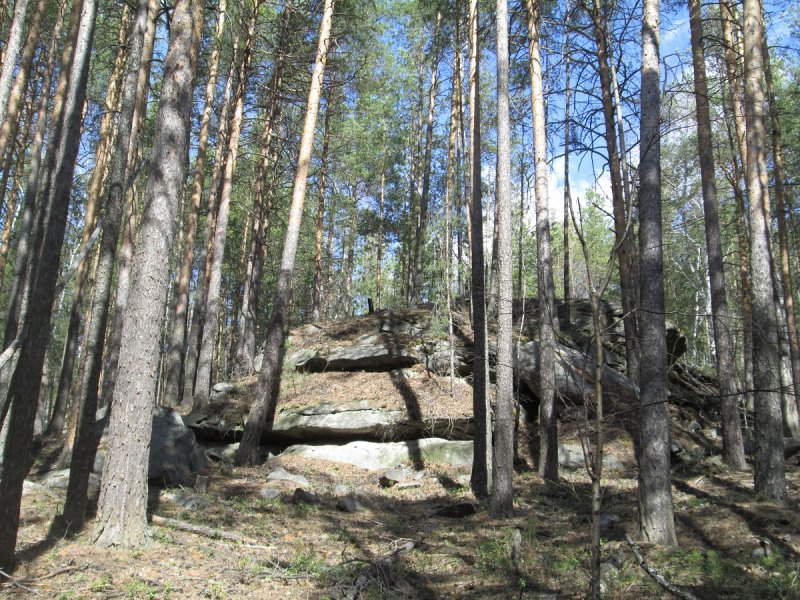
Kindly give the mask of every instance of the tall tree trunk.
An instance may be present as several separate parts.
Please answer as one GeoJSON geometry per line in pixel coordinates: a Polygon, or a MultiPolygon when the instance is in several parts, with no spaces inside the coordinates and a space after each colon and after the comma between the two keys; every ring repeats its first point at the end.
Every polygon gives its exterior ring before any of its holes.
{"type": "Polygon", "coordinates": [[[206,302],[210,264],[208,258],[213,252],[213,244],[219,197],[230,125],[229,114],[230,110],[232,85],[235,76],[236,58],[235,48],[223,97],[223,101],[218,130],[214,162],[207,204],[207,213],[203,239],[200,243],[200,251],[198,259],[197,275],[191,322],[187,334],[186,352],[184,357],[183,392],[180,406],[182,411],[189,411],[193,406],[196,374],[204,327],[207,316],[207,302],[206,302]]]}
{"type": "MultiPolygon", "coordinates": [[[[328,86],[325,96],[326,112],[324,122],[323,142],[319,180],[319,186],[315,239],[315,262],[312,307],[312,319],[316,321],[320,319],[321,315],[322,280],[322,247],[323,225],[327,179],[328,161],[330,138],[330,119],[333,111],[331,106],[332,92],[332,86],[328,86]]],[[[380,250],[380,239],[378,246],[380,250]]]]}
{"type": "Polygon", "coordinates": [[[253,465],[258,459],[258,448],[262,430],[266,426],[271,427],[277,401],[278,383],[282,366],[282,353],[294,265],[299,236],[306,190],[308,172],[312,153],[315,129],[329,45],[334,5],[334,0],[325,0],[316,56],[307,104],[304,126],[302,134],[287,231],[272,311],[268,328],[258,395],[251,407],[235,462],[240,465],[253,465]]]}
{"type": "MultiPolygon", "coordinates": [[[[29,145],[31,129],[34,115],[34,98],[32,93],[26,109],[27,116],[23,133],[17,143],[17,160],[14,170],[9,198],[6,207],[5,221],[0,239],[0,290],[3,286],[4,278],[14,225],[19,207],[19,193],[22,179],[25,171],[26,155],[26,149],[29,145]]],[[[4,188],[0,192],[5,192],[4,188]]]]}
{"type": "Polygon", "coordinates": [[[273,72],[268,90],[268,98],[261,138],[261,147],[256,180],[253,229],[248,253],[241,307],[237,323],[237,340],[234,361],[234,368],[244,372],[253,372],[254,368],[258,306],[263,268],[266,252],[266,237],[270,222],[278,172],[276,164],[282,142],[275,134],[281,110],[281,93],[289,40],[291,36],[290,24],[294,8],[293,1],[285,2],[281,16],[280,30],[275,51],[273,72]],[[268,173],[271,179],[267,183],[268,173]]]}
{"type": "Polygon", "coordinates": [[[226,15],[227,0],[220,0],[214,42],[209,63],[209,73],[205,93],[205,104],[201,119],[188,214],[183,243],[183,253],[179,264],[175,287],[175,309],[169,339],[169,348],[166,368],[164,401],[169,406],[175,406],[181,403],[183,363],[187,324],[189,300],[189,288],[194,258],[195,242],[207,160],[209,130],[217,81],[220,50],[226,15]]]}
{"type": "Polygon", "coordinates": [[[473,462],[470,483],[474,494],[480,499],[488,500],[492,486],[492,440],[491,411],[487,389],[487,340],[483,238],[483,211],[481,195],[481,143],[480,126],[479,11],[478,0],[470,0],[469,11],[470,60],[469,77],[470,148],[471,184],[471,276],[472,320],[474,348],[473,371],[473,411],[475,423],[473,462]]]}
{"type": "MultiPolygon", "coordinates": [[[[79,138],[88,77],[89,59],[92,46],[97,5],[93,0],[73,3],[73,11],[80,11],[79,25],[76,30],[69,62],[69,82],[61,116],[52,128],[54,144],[49,148],[47,160],[48,172],[41,196],[49,214],[44,227],[35,241],[30,298],[24,325],[28,334],[22,343],[19,361],[11,380],[8,393],[11,400],[8,429],[14,432],[14,443],[4,444],[2,464],[0,468],[0,520],[4,525],[0,532],[0,562],[8,572],[14,565],[14,552],[19,521],[19,513],[23,482],[28,469],[34,423],[41,386],[45,354],[51,333],[52,308],[60,265],[60,255],[65,233],[74,169],[79,145],[73,142],[79,138]]],[[[69,52],[70,43],[64,49],[69,52]]]]}
{"type": "Polygon", "coordinates": [[[640,181],[639,207],[640,215],[639,239],[641,262],[641,313],[639,321],[641,339],[640,394],[641,399],[639,453],[639,537],[656,544],[677,545],[671,495],[669,426],[667,380],[667,359],[664,294],[661,204],[660,95],[659,45],[660,41],[659,0],[644,0],[642,23],[642,64],[639,177],[640,181]]]}
{"type": "Polygon", "coordinates": [[[774,289],[768,208],[768,184],[764,106],[762,42],[763,38],[761,7],[759,0],[744,0],[744,50],[746,141],[748,152],[746,175],[749,203],[750,263],[753,316],[753,336],[756,436],[755,445],[755,492],[764,497],[783,501],[786,495],[784,469],[780,383],[777,369],[780,359],[778,340],[776,304],[774,300],[774,289]]]}
{"type": "Polygon", "coordinates": [[[210,400],[215,343],[219,320],[219,312],[217,308],[221,303],[222,272],[227,236],[231,200],[233,189],[233,177],[237,159],[249,68],[251,60],[256,26],[261,0],[253,0],[252,11],[247,28],[247,35],[237,79],[237,85],[234,97],[234,111],[231,125],[217,216],[209,282],[206,302],[207,319],[204,330],[209,334],[203,336],[198,362],[193,403],[194,408],[204,408],[210,400]]]}
{"type": "Polygon", "coordinates": [[[19,117],[24,101],[24,97],[33,64],[35,54],[40,42],[40,33],[42,20],[45,12],[47,0],[38,0],[28,23],[28,31],[26,41],[21,54],[19,67],[8,97],[4,122],[0,122],[0,156],[5,155],[9,142],[15,139],[20,121],[19,117]]]}
{"type": "MultiPolygon", "coordinates": [[[[740,260],[739,264],[742,287],[742,300],[744,377],[746,405],[749,411],[754,406],[753,357],[753,328],[750,281],[749,274],[749,252],[746,238],[744,216],[746,211],[744,193],[739,183],[742,178],[734,157],[734,182],[733,189],[737,204],[737,219],[740,223],[739,244],[740,260]]],[[[723,46],[726,72],[731,98],[731,108],[735,129],[736,146],[741,162],[741,170],[746,172],[748,156],[746,140],[746,127],[742,93],[739,76],[737,74],[737,59],[735,47],[733,26],[735,22],[728,0],[720,0],[719,4],[720,10],[723,46]]]]}
{"type": "Polygon", "coordinates": [[[540,5],[532,0],[526,0],[529,47],[535,166],[536,214],[538,266],[539,330],[540,341],[539,364],[540,379],[539,398],[539,419],[540,441],[539,474],[550,481],[558,481],[558,454],[556,400],[555,395],[555,356],[556,350],[554,296],[554,290],[549,220],[548,180],[545,109],[540,44],[540,5]]]}
{"type": "MultiPolygon", "coordinates": [[[[116,115],[119,105],[120,89],[124,73],[125,51],[129,34],[130,8],[126,3],[120,22],[120,27],[117,39],[118,47],[114,62],[104,105],[104,113],[101,121],[100,136],[95,152],[95,165],[88,189],[83,229],[80,244],[86,246],[97,225],[103,186],[106,178],[108,161],[116,132],[116,115]]],[[[47,429],[48,436],[57,436],[61,434],[72,388],[73,376],[83,312],[83,301],[87,284],[90,260],[84,260],[80,264],[76,273],[70,315],[52,417],[47,429]]],[[[65,446],[71,449],[72,439],[67,439],[65,446]]],[[[69,456],[69,449],[65,454],[69,456]]]]}
{"type": "MultiPolygon", "coordinates": [[[[794,309],[794,287],[792,271],[790,265],[790,252],[786,219],[785,166],[780,117],[775,93],[769,54],[765,35],[762,52],[763,56],[766,88],[768,99],[772,139],[775,212],[777,217],[782,291],[784,300],[784,308],[793,380],[793,393],[783,394],[795,403],[794,409],[795,417],[800,403],[800,345],[794,309]]],[[[794,435],[797,435],[795,418],[794,422],[795,428],[794,435]]],[[[784,413],[791,412],[785,409],[784,413]]]]}
{"type": "Polygon", "coordinates": [[[92,313],[87,334],[84,374],[79,398],[75,405],[78,417],[66,499],[63,511],[63,521],[73,530],[80,529],[83,525],[87,500],[88,481],[94,460],[96,447],[95,434],[95,417],[104,351],[105,336],[112,291],[112,282],[125,199],[129,150],[136,102],[137,82],[148,18],[149,0],[139,0],[132,33],[129,40],[117,134],[109,171],[109,185],[105,208],[106,222],[103,231],[94,287],[92,313]]]}
{"type": "Polygon", "coordinates": [[[437,13],[437,18],[433,36],[433,44],[431,54],[432,63],[430,84],[428,94],[428,110],[426,123],[425,144],[423,161],[422,186],[419,202],[414,240],[411,284],[410,303],[415,306],[420,303],[423,283],[425,237],[427,228],[428,210],[430,188],[433,134],[438,74],[440,45],[439,32],[441,21],[441,13],[437,13]]]}
{"type": "MultiPolygon", "coordinates": [[[[117,273],[117,286],[114,305],[114,314],[106,346],[107,361],[103,373],[101,406],[109,406],[115,386],[121,341],[121,331],[127,304],[130,281],[130,275],[137,216],[137,206],[140,195],[136,179],[126,193],[126,202],[123,229],[123,236],[119,254],[119,263],[117,273]]],[[[137,99],[131,133],[131,144],[129,149],[128,170],[132,173],[141,169],[143,139],[140,133],[145,122],[151,66],[159,11],[159,0],[150,0],[149,11],[150,17],[146,31],[137,82],[137,99]]]]}
{"type": "Polygon", "coordinates": [[[165,291],[169,281],[169,263],[163,259],[170,254],[178,224],[182,184],[188,158],[189,129],[192,103],[192,81],[195,73],[204,3],[194,0],[178,0],[171,22],[171,38],[164,68],[164,79],[154,136],[151,164],[161,166],[151,171],[147,184],[142,222],[137,239],[131,276],[131,288],[137,292],[131,295],[124,322],[117,385],[125,394],[114,394],[108,428],[108,446],[101,487],[94,536],[95,544],[102,546],[137,546],[147,541],[146,509],[148,454],[157,383],[161,333],[165,314],[165,291]]]}
{"type": "Polygon", "coordinates": [[[0,70],[0,124],[4,123],[6,119],[9,98],[14,78],[14,73],[23,38],[23,33],[26,22],[26,16],[29,0],[16,0],[14,10],[12,23],[7,42],[4,48],[2,66],[0,70]]]}
{"type": "Polygon", "coordinates": [[[495,430],[493,460],[493,483],[490,505],[492,515],[499,518],[509,518],[513,516],[513,468],[514,420],[512,326],[512,234],[511,211],[511,148],[510,117],[508,8],[506,0],[496,0],[497,57],[497,151],[496,202],[499,232],[498,245],[498,293],[496,391],[495,430]]]}
{"type": "Polygon", "coordinates": [[[633,241],[629,225],[629,216],[626,212],[620,158],[617,148],[617,137],[613,96],[614,84],[611,71],[609,41],[606,34],[605,18],[599,0],[594,0],[593,8],[588,11],[593,25],[593,31],[597,48],[598,68],[601,84],[601,93],[605,131],[605,136],[611,182],[616,250],[618,258],[623,309],[623,319],[626,343],[627,374],[632,381],[637,381],[639,374],[639,358],[637,346],[638,335],[636,294],[634,286],[632,267],[633,241]]]}
{"type": "MultiPolygon", "coordinates": [[[[6,364],[0,367],[0,436],[11,400],[6,393],[10,378],[19,357],[19,348],[21,340],[20,319],[27,301],[29,263],[37,223],[43,213],[41,202],[37,202],[37,195],[42,157],[42,148],[47,127],[47,118],[50,96],[50,83],[55,67],[57,49],[64,16],[62,10],[57,18],[49,48],[47,62],[42,79],[42,89],[38,102],[37,116],[28,168],[26,187],[15,248],[15,259],[3,340],[3,348],[15,347],[14,355],[6,364]]],[[[56,109],[63,104],[63,98],[57,98],[54,104],[53,117],[57,116],[56,109]]],[[[70,31],[74,39],[78,20],[75,14],[74,23],[70,23],[70,31]]],[[[59,85],[58,94],[64,95],[66,87],[59,85]]],[[[66,69],[62,69],[63,79],[66,80],[66,69]]],[[[65,52],[62,57],[69,56],[69,52],[65,52]]]]}
{"type": "Polygon", "coordinates": [[[739,413],[739,391],[736,383],[733,347],[728,310],[723,258],[718,211],[718,202],[715,178],[715,165],[703,42],[703,30],[701,9],[699,0],[689,0],[690,23],[693,60],[698,145],[705,221],[706,244],[707,248],[717,372],[721,396],[723,436],[723,456],[726,463],[734,469],[741,470],[746,466],[739,413]]]}
{"type": "Polygon", "coordinates": [[[564,249],[563,270],[563,304],[559,314],[561,330],[567,331],[571,323],[571,309],[572,283],[570,241],[570,211],[571,203],[570,170],[569,163],[570,159],[571,131],[571,81],[570,28],[571,6],[568,1],[566,12],[567,25],[565,36],[565,47],[564,51],[565,57],[564,138],[564,199],[562,233],[564,249]]]}
{"type": "MultiPolygon", "coordinates": [[[[380,310],[382,306],[382,271],[384,231],[385,196],[386,176],[385,172],[386,166],[386,130],[384,125],[383,143],[382,148],[381,171],[380,189],[379,193],[378,228],[376,234],[376,252],[375,275],[375,310],[380,310]]],[[[449,271],[448,269],[447,279],[449,287],[449,271]]],[[[321,246],[321,232],[320,230],[319,242],[321,246]]],[[[449,305],[449,295],[448,297],[448,307],[449,305]]],[[[449,249],[449,238],[448,241],[447,239],[449,249]]]]}

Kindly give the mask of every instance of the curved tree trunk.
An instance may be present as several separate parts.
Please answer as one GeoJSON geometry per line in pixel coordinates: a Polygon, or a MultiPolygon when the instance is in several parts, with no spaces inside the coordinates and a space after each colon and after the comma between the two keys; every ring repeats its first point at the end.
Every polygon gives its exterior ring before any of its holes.
{"type": "Polygon", "coordinates": [[[260,393],[252,404],[235,460],[238,465],[253,465],[258,459],[258,448],[262,430],[266,426],[271,427],[277,401],[276,397],[282,364],[282,351],[294,265],[301,224],[309,168],[326,62],[329,45],[334,5],[334,0],[325,0],[314,69],[309,93],[294,185],[288,225],[271,317],[267,330],[267,336],[260,381],[260,393]]]}
{"type": "Polygon", "coordinates": [[[165,293],[169,280],[169,263],[163,259],[170,254],[178,225],[180,200],[188,155],[190,117],[192,105],[192,82],[195,73],[204,3],[195,0],[178,0],[171,23],[171,38],[165,64],[164,79],[155,131],[151,164],[161,167],[151,171],[145,194],[144,212],[135,249],[130,287],[137,292],[131,295],[124,322],[117,385],[125,394],[114,394],[108,429],[108,446],[101,487],[94,535],[95,543],[101,546],[133,546],[142,544],[148,539],[146,513],[148,454],[158,374],[161,333],[165,312],[165,293]]]}
{"type": "Polygon", "coordinates": [[[657,544],[677,545],[671,495],[666,333],[664,309],[664,293],[661,208],[660,89],[659,47],[660,37],[659,0],[644,0],[642,23],[642,64],[639,177],[640,181],[640,216],[639,245],[641,260],[641,313],[639,321],[641,339],[640,396],[641,400],[639,450],[639,535],[641,539],[657,544]]]}

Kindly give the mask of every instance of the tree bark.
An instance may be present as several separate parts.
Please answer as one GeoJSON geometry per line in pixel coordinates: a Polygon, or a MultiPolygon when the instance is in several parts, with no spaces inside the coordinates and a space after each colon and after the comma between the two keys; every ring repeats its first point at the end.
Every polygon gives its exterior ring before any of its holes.
{"type": "Polygon", "coordinates": [[[492,488],[492,442],[491,411],[487,389],[487,346],[483,230],[483,211],[481,195],[481,143],[480,126],[479,11],[478,0],[470,0],[469,9],[470,61],[469,79],[471,194],[471,277],[472,319],[474,350],[473,383],[473,411],[475,426],[473,461],[470,484],[475,496],[482,500],[488,499],[492,488]]]}
{"type": "Polygon", "coordinates": [[[693,61],[697,127],[698,151],[700,163],[710,286],[717,373],[721,397],[723,436],[723,456],[726,464],[740,471],[746,466],[739,413],[739,391],[736,383],[733,347],[728,309],[719,219],[712,132],[703,42],[703,29],[701,9],[699,0],[689,0],[691,38],[693,61]]]}
{"type": "Polygon", "coordinates": [[[667,357],[664,300],[661,201],[660,100],[659,45],[660,39],[659,0],[644,0],[642,23],[642,66],[639,175],[640,183],[639,205],[640,217],[639,239],[641,262],[641,313],[639,321],[641,339],[640,394],[641,402],[639,452],[639,535],[641,539],[657,544],[677,545],[671,495],[669,425],[667,382],[667,357]]]}
{"type": "Polygon", "coordinates": [[[572,281],[570,243],[570,211],[571,203],[570,170],[569,164],[570,158],[571,132],[571,78],[570,29],[571,5],[568,1],[566,12],[567,26],[565,34],[565,47],[564,52],[565,56],[564,129],[564,199],[562,232],[564,249],[563,270],[563,303],[559,314],[561,330],[565,331],[569,328],[571,321],[571,308],[570,301],[572,294],[572,281]]]}
{"type": "Polygon", "coordinates": [[[554,296],[554,287],[552,269],[552,253],[549,222],[548,179],[545,110],[540,44],[540,5],[532,0],[526,0],[532,101],[535,171],[536,212],[539,306],[539,330],[541,349],[540,355],[539,418],[540,443],[539,474],[550,481],[558,481],[558,457],[557,420],[555,390],[555,354],[556,350],[554,296]]]}
{"type": "Polygon", "coordinates": [[[0,520],[4,525],[0,532],[0,563],[9,571],[14,565],[14,552],[19,520],[19,513],[23,482],[28,469],[34,423],[41,386],[45,354],[51,333],[52,308],[60,265],[60,254],[64,239],[74,170],[78,147],[73,141],[79,138],[97,6],[94,0],[73,3],[73,13],[77,24],[73,44],[65,45],[65,56],[70,56],[68,84],[62,110],[52,129],[54,144],[49,148],[47,160],[48,172],[41,196],[48,215],[41,233],[36,236],[30,283],[31,289],[24,326],[28,333],[22,343],[18,365],[11,379],[8,393],[11,400],[8,429],[14,432],[14,443],[4,444],[2,464],[0,468],[0,520]]]}
{"type": "Polygon", "coordinates": [[[639,375],[637,308],[632,269],[633,240],[625,208],[624,191],[619,153],[617,149],[614,105],[612,95],[614,88],[610,64],[609,47],[600,0],[594,0],[593,9],[587,9],[593,25],[593,30],[597,47],[598,68],[601,84],[601,93],[605,131],[605,136],[612,192],[612,200],[616,248],[619,266],[626,344],[627,374],[632,381],[636,381],[639,375]]]}
{"type": "MultiPolygon", "coordinates": [[[[140,196],[136,178],[127,192],[123,230],[123,237],[119,253],[119,262],[117,274],[117,286],[114,305],[114,315],[107,342],[107,357],[106,366],[103,371],[101,406],[109,406],[115,385],[121,341],[121,331],[127,304],[130,281],[130,273],[137,217],[137,203],[140,196]]],[[[140,132],[145,121],[148,95],[150,73],[155,41],[156,28],[159,12],[159,0],[150,0],[149,11],[150,17],[145,35],[142,57],[137,80],[137,100],[131,133],[128,163],[130,173],[141,169],[143,140],[140,132]]]]}
{"type": "MultiPolygon", "coordinates": [[[[800,343],[794,309],[794,287],[793,276],[790,264],[790,254],[786,213],[786,201],[785,184],[786,178],[781,125],[777,102],[775,95],[769,52],[765,35],[762,50],[764,65],[765,81],[768,100],[771,129],[775,204],[775,212],[777,216],[781,280],[784,301],[783,305],[785,316],[793,382],[793,393],[785,391],[784,396],[794,404],[794,419],[788,424],[793,425],[792,435],[797,438],[797,412],[800,401],[800,343]]],[[[792,413],[791,406],[784,409],[784,413],[792,413]]]]}
{"type": "Polygon", "coordinates": [[[114,395],[108,427],[108,445],[94,534],[95,544],[102,546],[137,546],[147,541],[146,508],[148,455],[159,363],[161,331],[165,314],[165,291],[169,281],[169,263],[163,258],[170,255],[178,224],[181,190],[188,157],[189,128],[192,104],[192,81],[196,67],[199,36],[198,21],[202,22],[204,4],[196,0],[178,0],[171,22],[171,38],[165,64],[164,79],[155,130],[151,163],[155,168],[151,170],[145,194],[144,211],[135,249],[130,287],[137,292],[131,295],[123,326],[121,352],[117,378],[117,388],[126,392],[114,395]]]}
{"type": "Polygon", "coordinates": [[[747,151],[746,176],[749,204],[750,264],[753,316],[753,343],[755,402],[755,423],[756,431],[754,476],[756,493],[767,498],[783,501],[786,496],[784,468],[780,382],[777,369],[780,362],[778,341],[776,304],[774,298],[771,240],[768,210],[768,187],[764,106],[762,41],[763,37],[761,7],[759,0],[744,0],[744,88],[747,151]]]}
{"type": "Polygon", "coordinates": [[[493,483],[490,504],[492,516],[499,518],[509,518],[513,516],[513,492],[514,396],[512,321],[512,258],[511,187],[511,145],[510,120],[508,8],[506,0],[497,0],[496,7],[497,51],[497,134],[496,201],[499,233],[498,244],[497,356],[496,376],[497,381],[493,462],[493,483]]]}
{"type": "Polygon", "coordinates": [[[183,363],[187,324],[189,300],[189,288],[194,258],[195,242],[207,160],[209,131],[217,80],[220,50],[225,23],[227,0],[221,0],[217,8],[218,14],[213,47],[209,61],[209,71],[205,94],[205,102],[198,135],[198,146],[195,162],[182,255],[175,284],[175,308],[169,340],[169,353],[167,359],[164,400],[168,406],[175,406],[181,403],[183,363]]]}
{"type": "Polygon", "coordinates": [[[231,93],[236,64],[235,49],[223,97],[223,102],[219,122],[214,162],[207,204],[207,213],[203,240],[200,244],[196,281],[191,322],[187,335],[186,351],[184,357],[183,392],[180,406],[182,411],[190,411],[193,404],[197,366],[207,313],[207,290],[210,264],[208,258],[213,252],[213,244],[219,197],[230,125],[229,115],[231,102],[231,93]]]}
{"type": "Polygon", "coordinates": [[[28,23],[28,31],[25,44],[22,50],[19,67],[12,87],[9,93],[6,109],[5,118],[0,129],[0,156],[4,155],[10,141],[14,140],[18,131],[20,111],[23,105],[25,92],[29,79],[35,55],[40,42],[41,25],[45,11],[47,0],[38,0],[28,23]]]}
{"type": "Polygon", "coordinates": [[[112,292],[112,282],[125,199],[129,151],[136,102],[137,82],[145,35],[148,24],[149,0],[139,0],[132,33],[129,39],[118,126],[118,132],[109,171],[109,185],[105,206],[105,224],[102,236],[94,287],[92,313],[88,330],[83,381],[75,407],[78,417],[66,499],[62,515],[65,523],[73,530],[82,528],[85,515],[89,475],[92,469],[96,449],[95,432],[95,415],[97,408],[100,375],[103,363],[105,336],[112,292]]]}
{"type": "Polygon", "coordinates": [[[15,4],[12,23],[8,38],[4,48],[2,66],[0,70],[0,124],[5,123],[9,99],[14,79],[14,72],[23,38],[23,32],[25,27],[27,8],[30,0],[17,0],[15,4]]]}
{"type": "Polygon", "coordinates": [[[256,180],[253,226],[247,259],[241,307],[237,321],[237,339],[234,360],[235,369],[250,373],[254,371],[254,359],[256,352],[256,337],[258,306],[263,268],[266,252],[266,237],[269,227],[278,172],[276,163],[282,139],[276,140],[275,132],[281,109],[281,94],[291,31],[290,26],[295,4],[291,1],[285,3],[281,17],[280,30],[274,56],[274,67],[268,91],[267,107],[261,137],[261,147],[256,180]],[[271,168],[269,184],[267,177],[271,168]]]}
{"type": "Polygon", "coordinates": [[[233,189],[233,179],[238,153],[249,67],[252,57],[256,26],[261,0],[253,0],[252,11],[247,28],[247,35],[237,79],[237,86],[234,95],[234,110],[231,124],[217,215],[210,274],[208,286],[205,331],[201,345],[196,376],[193,408],[203,408],[209,403],[213,374],[213,364],[216,335],[219,323],[219,313],[218,308],[221,304],[222,270],[224,259],[231,201],[233,189]]]}
{"type": "MultiPolygon", "coordinates": [[[[104,113],[101,121],[100,136],[95,152],[95,165],[88,188],[83,230],[80,241],[81,247],[87,244],[97,225],[100,208],[100,199],[107,172],[107,166],[117,129],[115,116],[119,106],[120,90],[125,62],[125,49],[129,35],[130,7],[126,4],[123,9],[118,36],[118,48],[114,62],[104,105],[104,113]]],[[[52,417],[47,429],[47,436],[58,436],[62,432],[73,381],[75,359],[77,355],[79,336],[83,313],[83,301],[89,273],[90,260],[82,260],[76,273],[70,315],[52,417]]],[[[68,456],[72,441],[68,438],[65,444],[69,449],[64,453],[68,456]]]]}
{"type": "Polygon", "coordinates": [[[432,146],[438,74],[440,45],[439,32],[441,21],[441,14],[439,11],[433,35],[431,78],[428,95],[428,110],[426,123],[425,144],[423,161],[422,186],[417,214],[414,242],[411,284],[410,303],[414,305],[420,304],[423,282],[425,237],[427,226],[431,174],[432,146]]]}
{"type": "MultiPolygon", "coordinates": [[[[319,180],[319,187],[315,237],[315,262],[312,305],[312,319],[318,321],[321,317],[322,277],[322,246],[325,200],[327,180],[328,161],[330,138],[330,119],[333,111],[331,106],[332,92],[332,86],[329,86],[326,92],[326,110],[324,123],[323,142],[319,180]]],[[[381,203],[384,198],[381,194],[381,203]]],[[[380,250],[380,239],[378,247],[380,250]]]]}
{"type": "Polygon", "coordinates": [[[277,401],[277,393],[282,363],[283,346],[294,265],[298,242],[310,162],[330,37],[334,5],[334,0],[325,0],[314,69],[312,76],[299,152],[288,225],[271,317],[269,322],[260,381],[260,391],[250,410],[236,457],[237,465],[254,465],[258,459],[258,448],[262,430],[266,426],[271,427],[277,401]]]}
{"type": "MultiPolygon", "coordinates": [[[[15,259],[3,340],[3,347],[8,348],[15,345],[19,348],[24,332],[20,332],[20,322],[27,300],[28,290],[29,262],[38,221],[43,213],[41,202],[37,202],[37,193],[40,175],[42,156],[42,148],[47,127],[47,116],[50,97],[50,82],[55,69],[56,55],[63,19],[63,10],[57,18],[49,48],[48,59],[42,79],[42,92],[38,101],[37,119],[31,146],[31,157],[29,165],[25,192],[15,248],[15,259]]],[[[6,393],[11,375],[15,368],[19,354],[18,348],[10,360],[0,366],[0,435],[10,404],[10,399],[6,393]]],[[[73,38],[78,23],[77,16],[69,27],[73,38]]],[[[57,116],[56,111],[57,107],[63,105],[63,98],[54,102],[53,117],[57,116]]],[[[59,93],[63,96],[67,84],[59,85],[59,93]]],[[[62,69],[63,79],[66,79],[66,69],[62,69]]],[[[61,59],[70,54],[65,52],[61,59]]]]}

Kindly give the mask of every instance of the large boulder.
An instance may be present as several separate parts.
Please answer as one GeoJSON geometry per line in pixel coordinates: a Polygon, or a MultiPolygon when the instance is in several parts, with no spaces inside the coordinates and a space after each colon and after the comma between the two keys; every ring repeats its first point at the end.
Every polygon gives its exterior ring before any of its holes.
{"type": "MultiPolygon", "coordinates": [[[[157,406],[153,411],[148,474],[148,479],[167,485],[179,485],[187,483],[191,475],[203,470],[207,467],[208,461],[203,450],[198,444],[194,434],[183,422],[179,414],[170,408],[157,406]]],[[[100,440],[98,451],[98,458],[95,462],[95,471],[100,472],[105,457],[107,420],[105,408],[100,410],[97,416],[97,427],[100,440]]]]}
{"type": "Polygon", "coordinates": [[[301,349],[289,356],[286,361],[299,371],[320,372],[329,370],[344,371],[377,370],[399,369],[409,367],[419,362],[416,345],[408,345],[396,335],[390,334],[366,335],[360,337],[351,344],[327,348],[301,349]]]}

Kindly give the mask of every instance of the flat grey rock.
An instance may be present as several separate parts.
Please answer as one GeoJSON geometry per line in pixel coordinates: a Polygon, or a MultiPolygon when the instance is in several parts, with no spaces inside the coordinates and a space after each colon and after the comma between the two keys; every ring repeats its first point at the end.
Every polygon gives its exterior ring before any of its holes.
{"type": "Polygon", "coordinates": [[[298,474],[291,473],[280,467],[270,472],[267,477],[267,481],[286,481],[291,482],[303,487],[309,487],[310,483],[305,476],[298,474]]]}
{"type": "Polygon", "coordinates": [[[417,467],[424,467],[431,463],[470,468],[472,464],[473,443],[469,441],[454,441],[437,438],[425,438],[425,439],[386,443],[358,441],[342,445],[292,445],[284,451],[283,456],[297,456],[309,459],[319,459],[348,464],[375,471],[394,467],[399,464],[410,463],[417,467]]]}

